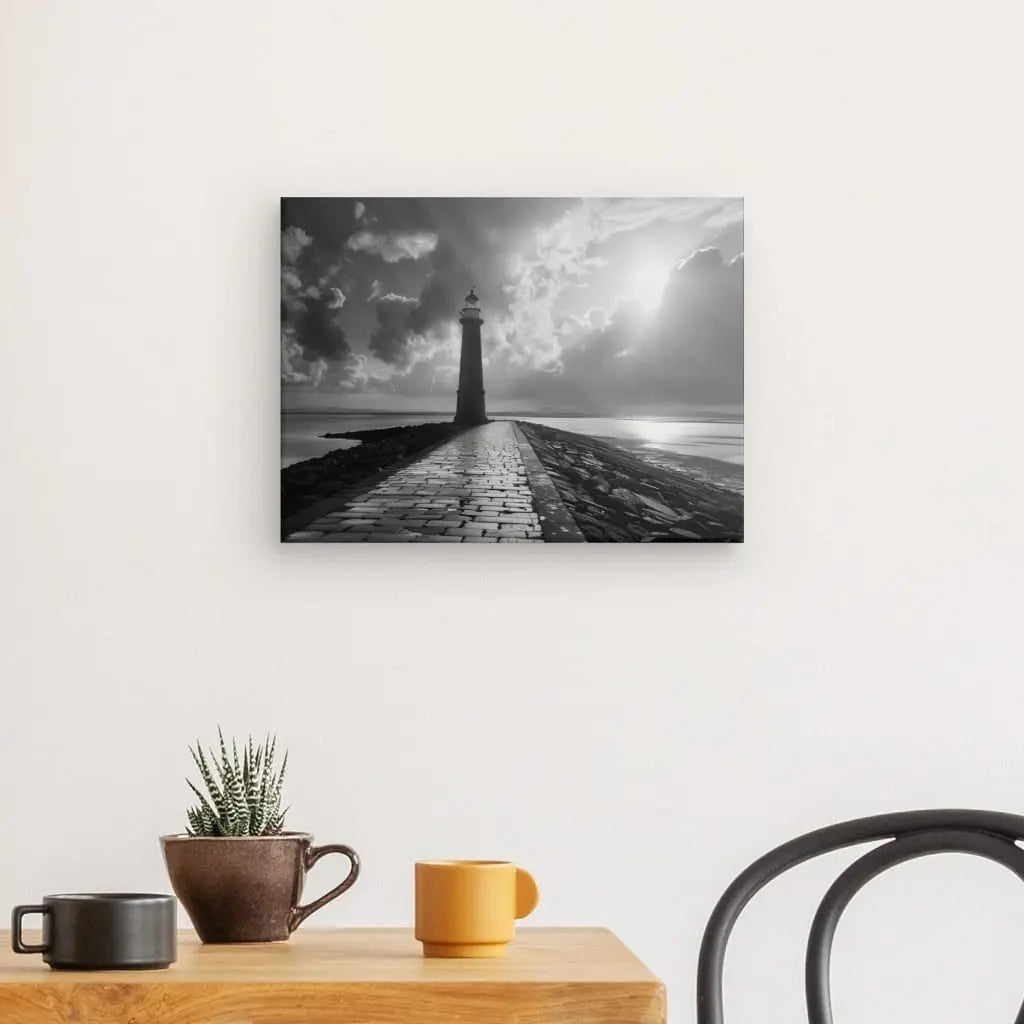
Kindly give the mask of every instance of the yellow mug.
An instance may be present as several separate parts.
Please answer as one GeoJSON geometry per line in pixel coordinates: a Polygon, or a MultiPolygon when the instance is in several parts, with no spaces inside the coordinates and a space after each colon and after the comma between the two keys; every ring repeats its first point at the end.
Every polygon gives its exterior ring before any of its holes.
{"type": "Polygon", "coordinates": [[[422,943],[424,957],[498,958],[505,955],[508,943],[514,938],[516,920],[528,916],[537,906],[539,898],[536,882],[528,872],[512,863],[500,861],[453,861],[438,860],[417,862],[415,866],[415,937],[422,943]]]}

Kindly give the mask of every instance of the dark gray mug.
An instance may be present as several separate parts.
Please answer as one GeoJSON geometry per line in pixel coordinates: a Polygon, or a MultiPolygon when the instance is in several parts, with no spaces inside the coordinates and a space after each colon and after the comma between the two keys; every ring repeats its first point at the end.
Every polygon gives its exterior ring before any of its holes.
{"type": "Polygon", "coordinates": [[[65,894],[45,896],[41,904],[16,906],[11,913],[11,940],[14,953],[41,954],[51,968],[78,970],[149,969],[166,968],[176,960],[176,901],[173,896],[160,894],[99,893],[95,894],[65,894]],[[22,936],[23,918],[31,914],[40,914],[42,918],[42,943],[26,945],[22,936]]]}

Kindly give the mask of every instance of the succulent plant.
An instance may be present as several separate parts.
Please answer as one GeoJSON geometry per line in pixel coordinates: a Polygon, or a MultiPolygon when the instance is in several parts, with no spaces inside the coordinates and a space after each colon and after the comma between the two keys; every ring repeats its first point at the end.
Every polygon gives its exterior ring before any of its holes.
{"type": "Polygon", "coordinates": [[[283,782],[288,756],[286,751],[279,770],[275,766],[276,737],[267,736],[265,743],[255,746],[250,735],[239,757],[236,741],[232,739],[230,753],[218,726],[220,757],[211,749],[206,755],[197,739],[195,750],[190,745],[189,749],[207,791],[206,795],[190,780],[185,780],[200,802],[187,810],[188,834],[192,836],[256,836],[281,834],[286,812],[280,808],[283,782]]]}

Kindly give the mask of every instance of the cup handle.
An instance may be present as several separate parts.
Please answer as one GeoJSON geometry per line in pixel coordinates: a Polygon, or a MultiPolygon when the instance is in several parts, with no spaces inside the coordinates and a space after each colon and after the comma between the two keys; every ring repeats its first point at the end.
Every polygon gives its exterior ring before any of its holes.
{"type": "Polygon", "coordinates": [[[13,908],[11,919],[11,941],[13,952],[20,954],[29,954],[46,953],[49,949],[49,944],[45,943],[37,944],[26,944],[22,937],[22,928],[23,918],[30,914],[36,914],[45,915],[49,913],[48,908],[42,905],[20,905],[13,908]]]}
{"type": "Polygon", "coordinates": [[[516,866],[516,910],[515,915],[517,919],[525,918],[535,910],[539,902],[539,892],[536,881],[530,873],[522,868],[516,866]]]}
{"type": "Polygon", "coordinates": [[[351,887],[358,878],[360,867],[359,857],[354,850],[344,844],[330,844],[318,847],[311,847],[304,853],[304,870],[309,871],[320,858],[328,854],[337,853],[347,856],[351,864],[348,875],[341,883],[308,905],[297,906],[291,911],[288,924],[289,933],[294,932],[307,917],[341,895],[351,887]]]}

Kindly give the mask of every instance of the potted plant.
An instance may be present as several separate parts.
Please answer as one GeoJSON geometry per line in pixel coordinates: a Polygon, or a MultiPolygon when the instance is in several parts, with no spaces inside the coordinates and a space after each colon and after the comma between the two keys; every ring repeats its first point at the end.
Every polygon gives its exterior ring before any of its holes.
{"type": "Polygon", "coordinates": [[[171,884],[204,943],[285,941],[305,918],[349,889],[359,874],[359,856],[341,843],[315,847],[310,833],[284,831],[285,810],[280,809],[287,756],[276,766],[276,737],[256,746],[250,736],[240,755],[234,739],[228,747],[218,726],[219,755],[212,750],[205,753],[200,743],[189,749],[206,791],[187,780],[199,803],[187,809],[187,833],[160,837],[171,884]],[[342,853],[351,861],[348,876],[338,885],[309,905],[299,905],[306,872],[327,853],[342,853]]]}

